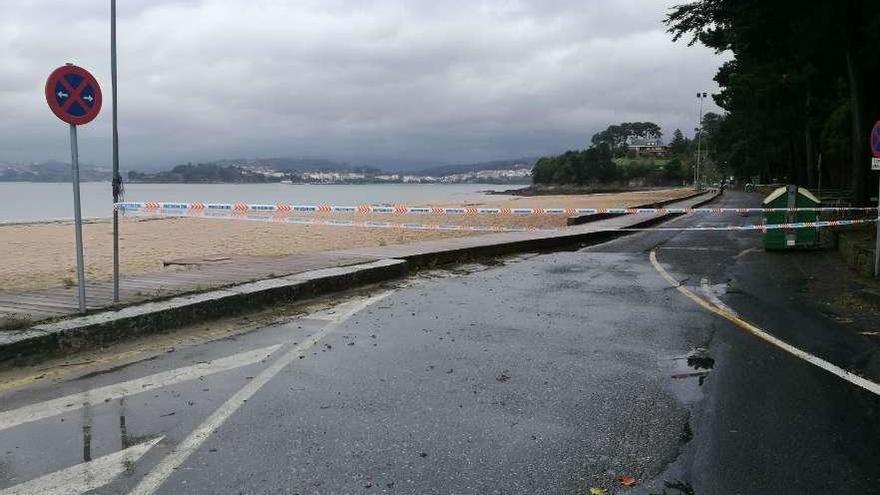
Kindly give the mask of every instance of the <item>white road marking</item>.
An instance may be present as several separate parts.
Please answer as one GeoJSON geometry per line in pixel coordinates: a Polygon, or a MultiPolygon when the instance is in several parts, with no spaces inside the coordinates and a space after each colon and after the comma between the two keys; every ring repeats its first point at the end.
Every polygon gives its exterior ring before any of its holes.
{"type": "Polygon", "coordinates": [[[391,292],[385,292],[375,296],[354,302],[343,309],[342,305],[337,306],[338,313],[333,320],[303,342],[290,348],[268,367],[257,375],[216,410],[185,439],[176,446],[172,452],[153,468],[130,493],[130,495],[149,495],[155,492],[180,465],[193,453],[230,417],[250,398],[262,387],[305,352],[334,330],[341,324],[360,311],[386,297],[391,292]]]}
{"type": "Polygon", "coordinates": [[[754,247],[752,247],[742,251],[733,257],[734,259],[738,259],[750,253],[758,251],[758,248],[754,247]]]}
{"type": "Polygon", "coordinates": [[[668,250],[696,251],[719,252],[727,251],[728,250],[721,247],[690,246],[658,246],[657,249],[668,250]]]}
{"type": "Polygon", "coordinates": [[[729,312],[734,315],[738,315],[738,313],[731,308],[720,300],[714,289],[710,286],[708,278],[701,278],[701,291],[707,298],[711,302],[716,306],[729,312]]]}
{"type": "Polygon", "coordinates": [[[0,413],[0,431],[27,423],[43,419],[81,408],[86,404],[96,404],[172,385],[204,376],[234,369],[261,361],[282,346],[278,344],[182,368],[167,371],[128,381],[110,385],[7,411],[0,413]]]}
{"type": "Polygon", "coordinates": [[[781,340],[723,308],[715,306],[698,296],[669,274],[659,263],[656,256],[656,250],[652,250],[649,256],[651,263],[661,276],[681,293],[703,308],[724,318],[751,334],[773,345],[834,375],[876,395],[880,395],[880,384],[874,382],[837,366],[823,359],[808,353],[781,340]]]}
{"type": "Polygon", "coordinates": [[[61,470],[40,477],[0,491],[0,495],[79,495],[101,487],[109,483],[138,460],[165,437],[159,437],[154,439],[102,457],[61,470]]]}

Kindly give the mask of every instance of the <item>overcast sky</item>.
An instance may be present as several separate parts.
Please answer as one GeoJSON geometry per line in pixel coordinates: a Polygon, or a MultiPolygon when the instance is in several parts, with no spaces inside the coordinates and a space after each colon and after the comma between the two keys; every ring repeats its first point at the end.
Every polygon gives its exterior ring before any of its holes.
{"type": "MultiPolygon", "coordinates": [[[[668,135],[677,127],[692,133],[698,116],[697,90],[714,90],[712,78],[721,59],[709,50],[671,42],[660,20],[674,0],[444,0],[270,0],[118,0],[119,100],[121,159],[123,169],[229,157],[322,157],[353,162],[465,162],[548,154],[587,146],[591,135],[611,123],[638,120],[657,121],[668,135]]],[[[4,6],[0,20],[0,161],[69,160],[68,130],[48,109],[42,92],[46,77],[56,67],[70,61],[91,70],[103,86],[105,106],[97,120],[79,129],[81,159],[99,165],[111,164],[110,123],[109,0],[30,0],[4,6]]]]}

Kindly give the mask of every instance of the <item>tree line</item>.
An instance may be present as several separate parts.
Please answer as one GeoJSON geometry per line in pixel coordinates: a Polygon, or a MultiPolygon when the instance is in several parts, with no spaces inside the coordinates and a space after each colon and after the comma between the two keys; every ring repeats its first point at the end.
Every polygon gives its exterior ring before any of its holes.
{"type": "MultiPolygon", "coordinates": [[[[631,146],[635,144],[660,144],[663,134],[660,126],[652,122],[627,122],[611,125],[591,137],[592,146],[582,150],[571,150],[556,156],[543,157],[536,162],[532,170],[532,182],[538,185],[613,186],[625,187],[631,184],[652,185],[680,185],[691,180],[695,153],[695,141],[687,138],[680,129],[676,129],[663,157],[639,157],[631,146]]],[[[710,120],[714,118],[707,114],[710,120]]]]}
{"type": "Polygon", "coordinates": [[[281,178],[269,177],[248,171],[233,165],[224,166],[213,163],[189,163],[176,166],[170,170],[152,173],[144,173],[133,170],[128,173],[128,182],[178,183],[254,183],[279,182],[281,178]]]}
{"type": "Polygon", "coordinates": [[[674,41],[685,39],[691,45],[699,43],[722,53],[730,53],[734,57],[720,66],[715,79],[722,90],[712,98],[727,113],[712,123],[717,126],[708,151],[711,159],[742,179],[758,178],[762,182],[791,182],[814,187],[821,181],[823,186],[849,190],[858,204],[866,202],[870,194],[870,184],[868,135],[873,122],[880,117],[880,93],[874,87],[880,79],[880,58],[876,54],[880,33],[880,10],[875,3],[866,0],[804,1],[782,0],[700,0],[673,7],[664,21],[674,41]]]}
{"type": "Polygon", "coordinates": [[[662,132],[660,127],[656,124],[652,122],[626,122],[621,124],[611,125],[601,132],[594,134],[591,141],[594,146],[606,144],[615,156],[623,154],[627,151],[628,145],[639,139],[643,141],[659,141],[662,137],[662,132]]]}

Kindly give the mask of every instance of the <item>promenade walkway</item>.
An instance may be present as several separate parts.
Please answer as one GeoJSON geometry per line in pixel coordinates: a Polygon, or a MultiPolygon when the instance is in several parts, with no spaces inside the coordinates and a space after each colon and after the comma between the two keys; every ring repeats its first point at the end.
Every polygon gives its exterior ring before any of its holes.
{"type": "MultiPolygon", "coordinates": [[[[124,306],[190,293],[199,292],[321,269],[348,266],[373,262],[382,259],[403,259],[419,264],[425,260],[453,261],[456,256],[503,253],[551,247],[585,240],[600,232],[632,227],[645,222],[660,219],[663,214],[640,214],[615,217],[574,226],[559,232],[515,232],[479,235],[403,244],[304,254],[270,257],[209,257],[175,261],[174,266],[161,272],[121,278],[120,283],[120,303],[114,305],[112,298],[112,282],[89,283],[86,288],[88,312],[124,306]]],[[[15,292],[0,292],[0,327],[25,327],[44,320],[78,314],[77,286],[15,292]]],[[[691,207],[713,197],[707,194],[670,203],[668,207],[691,207]]]]}

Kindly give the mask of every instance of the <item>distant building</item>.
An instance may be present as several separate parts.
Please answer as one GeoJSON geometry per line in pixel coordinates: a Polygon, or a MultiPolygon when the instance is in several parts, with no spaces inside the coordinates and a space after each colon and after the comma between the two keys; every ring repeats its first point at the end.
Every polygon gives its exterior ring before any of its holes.
{"type": "Polygon", "coordinates": [[[636,157],[653,157],[657,158],[667,156],[669,150],[668,146],[664,144],[659,140],[635,140],[627,144],[628,152],[633,154],[636,157]]]}
{"type": "Polygon", "coordinates": [[[436,180],[442,183],[471,183],[475,182],[500,183],[523,182],[532,174],[530,168],[516,168],[514,169],[500,169],[482,170],[474,172],[468,172],[443,176],[436,180]]]}
{"type": "Polygon", "coordinates": [[[302,174],[302,178],[307,181],[322,182],[333,182],[339,180],[339,174],[335,173],[325,172],[306,172],[302,174]]]}
{"type": "Polygon", "coordinates": [[[376,180],[381,181],[395,182],[400,180],[400,176],[397,174],[392,174],[390,175],[376,175],[375,178],[376,180]]]}

